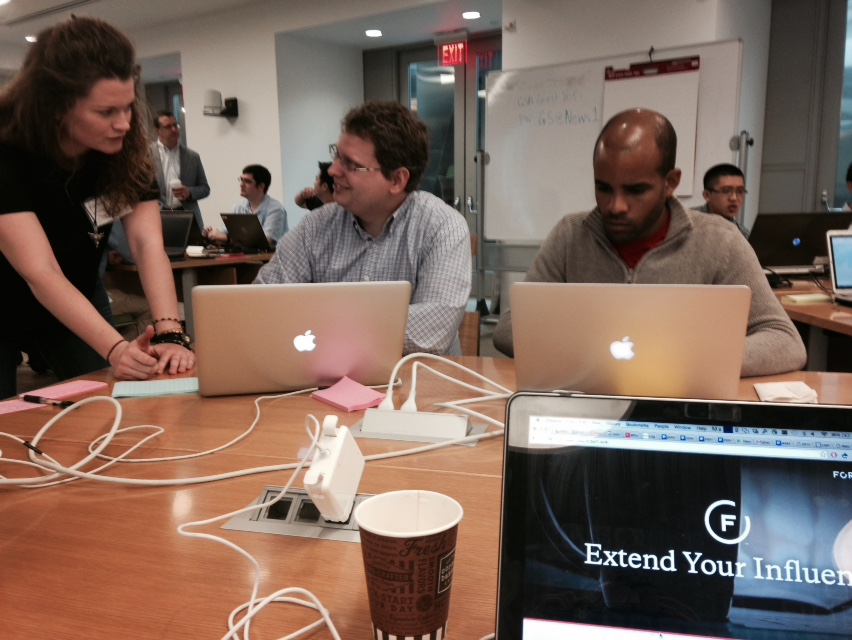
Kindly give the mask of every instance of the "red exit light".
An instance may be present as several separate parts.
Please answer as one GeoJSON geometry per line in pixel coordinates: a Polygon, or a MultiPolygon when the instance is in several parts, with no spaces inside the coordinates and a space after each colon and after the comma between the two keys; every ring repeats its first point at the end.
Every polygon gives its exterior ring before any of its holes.
{"type": "Polygon", "coordinates": [[[461,42],[444,44],[440,46],[438,54],[438,61],[440,66],[454,66],[467,63],[467,49],[466,42],[461,42]]]}

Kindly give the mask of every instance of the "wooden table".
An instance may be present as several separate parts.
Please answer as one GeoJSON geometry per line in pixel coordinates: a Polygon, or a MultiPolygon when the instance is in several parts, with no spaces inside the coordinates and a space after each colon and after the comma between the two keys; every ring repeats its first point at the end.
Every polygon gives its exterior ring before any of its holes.
{"type": "MultiPolygon", "coordinates": [[[[213,258],[190,258],[170,263],[174,274],[178,299],[184,303],[184,318],[188,333],[194,336],[194,323],[191,290],[199,284],[211,285],[230,284],[250,284],[254,279],[261,266],[270,260],[273,254],[269,253],[260,254],[240,254],[224,255],[213,258]]],[[[143,295],[138,276],[138,268],[134,265],[112,265],[105,275],[105,280],[109,288],[115,287],[128,292],[143,295]]]]}
{"type": "MultiPolygon", "coordinates": [[[[775,289],[775,293],[790,318],[802,328],[808,354],[807,370],[816,371],[833,370],[852,371],[852,332],[852,307],[828,301],[812,303],[793,303],[783,299],[788,295],[823,293],[811,280],[794,280],[791,287],[775,289]]],[[[823,285],[830,289],[830,282],[823,279],[823,285]]]]}
{"type": "MultiPolygon", "coordinates": [[[[0,487],[0,636],[5,640],[53,638],[72,640],[222,638],[229,612],[249,598],[254,570],[242,556],[214,542],[180,537],[175,528],[182,523],[213,517],[249,505],[267,485],[283,486],[291,476],[289,470],[185,487],[138,487],[83,481],[42,489],[0,487]]],[[[500,437],[480,442],[476,447],[459,447],[368,463],[359,490],[365,494],[401,488],[428,488],[454,496],[466,510],[459,533],[449,626],[450,638],[477,640],[494,631],[503,443],[500,437]]],[[[358,544],[222,530],[212,524],[198,530],[223,536],[252,554],[262,566],[261,596],[284,587],[303,587],[313,592],[328,609],[343,639],[369,638],[370,625],[360,548],[358,544]]],[[[305,416],[334,414],[350,427],[362,414],[341,412],[305,396],[263,402],[262,417],[254,434],[220,454],[180,462],[127,464],[108,470],[105,475],[140,478],[184,478],[295,461],[309,442],[304,430],[305,416]]],[[[205,398],[191,395],[120,401],[124,411],[122,425],[158,424],[167,431],[137,453],[141,458],[199,452],[223,444],[242,432],[256,416],[252,396],[205,398]]],[[[40,443],[45,451],[67,465],[82,458],[89,442],[106,431],[113,418],[112,406],[97,402],[74,411],[40,443]]],[[[253,625],[253,638],[281,637],[316,619],[307,609],[278,605],[263,613],[253,625]]],[[[852,403],[852,374],[800,372],[770,379],[802,379],[819,391],[822,401],[852,403]]],[[[58,409],[44,407],[0,417],[0,431],[30,439],[58,409]]],[[[472,393],[420,371],[419,409],[430,410],[435,402],[471,397],[472,393]]],[[[467,357],[456,360],[509,388],[514,388],[513,360],[467,357]]],[[[365,454],[407,449],[412,443],[360,439],[359,445],[365,454]]],[[[25,459],[24,448],[1,438],[2,456],[25,459]]],[[[505,401],[490,401],[480,409],[502,421],[505,401]]],[[[6,464],[0,470],[7,477],[31,476],[35,472],[6,464]]],[[[741,382],[742,399],[754,399],[754,379],[741,382]]],[[[306,636],[309,640],[327,640],[331,635],[324,628],[306,636]]],[[[436,363],[438,369],[456,376],[454,368],[436,363]]],[[[107,372],[85,377],[113,381],[107,372]]],[[[397,407],[407,395],[399,391],[395,395],[397,407]]],[[[404,368],[403,379],[410,379],[410,369],[404,368]]]]}

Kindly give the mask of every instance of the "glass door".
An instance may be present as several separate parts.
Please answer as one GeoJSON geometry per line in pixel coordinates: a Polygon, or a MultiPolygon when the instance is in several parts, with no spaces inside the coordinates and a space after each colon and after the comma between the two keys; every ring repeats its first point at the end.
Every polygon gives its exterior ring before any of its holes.
{"type": "MultiPolygon", "coordinates": [[[[400,101],[410,107],[428,125],[430,132],[430,158],[420,188],[436,195],[465,215],[475,242],[472,247],[475,259],[479,256],[481,213],[479,205],[481,186],[477,156],[484,143],[485,77],[489,71],[502,69],[501,39],[500,34],[468,39],[467,63],[451,67],[439,66],[436,46],[399,52],[399,65],[400,101]]],[[[481,277],[475,277],[472,295],[478,299],[482,297],[484,287],[481,277]]],[[[474,267],[479,273],[479,263],[475,261],[474,267]]]]}

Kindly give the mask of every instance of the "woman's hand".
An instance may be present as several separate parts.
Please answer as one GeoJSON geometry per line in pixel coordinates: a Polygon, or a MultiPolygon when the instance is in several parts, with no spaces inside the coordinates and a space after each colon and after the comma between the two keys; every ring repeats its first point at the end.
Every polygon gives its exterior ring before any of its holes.
{"type": "Polygon", "coordinates": [[[131,342],[124,342],[115,347],[109,355],[109,362],[116,378],[124,380],[144,380],[155,374],[158,363],[150,343],[154,333],[153,327],[149,326],[144,333],[131,342]]]}
{"type": "Polygon", "coordinates": [[[180,345],[168,343],[152,345],[151,349],[158,361],[156,368],[156,373],[160,374],[167,370],[172,375],[189,371],[195,366],[195,356],[194,352],[187,348],[180,345]]]}

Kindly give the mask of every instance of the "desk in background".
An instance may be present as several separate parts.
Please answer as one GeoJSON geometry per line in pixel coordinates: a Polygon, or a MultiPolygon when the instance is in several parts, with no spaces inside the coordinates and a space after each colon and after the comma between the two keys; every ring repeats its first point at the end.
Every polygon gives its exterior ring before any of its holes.
{"type": "MultiPolygon", "coordinates": [[[[194,322],[191,291],[196,285],[250,284],[254,279],[261,266],[272,258],[272,253],[244,254],[211,258],[190,258],[170,263],[175,277],[175,284],[179,300],[184,303],[184,317],[187,333],[194,337],[194,322]]],[[[116,288],[139,295],[144,295],[139,280],[137,267],[133,265],[119,265],[110,267],[105,274],[105,282],[108,288],[116,288]]]]}
{"type": "MultiPolygon", "coordinates": [[[[788,315],[796,324],[803,336],[808,354],[807,369],[813,371],[824,371],[828,370],[848,372],[852,371],[852,307],[834,303],[830,301],[815,303],[794,303],[784,300],[784,296],[801,294],[824,293],[810,280],[799,280],[793,279],[791,287],[775,289],[775,293],[788,315]]],[[[830,282],[823,280],[824,286],[830,288],[830,282]]]]}
{"type": "MultiPolygon", "coordinates": [[[[225,634],[228,613],[249,598],[254,572],[244,557],[214,542],[184,538],[175,531],[179,524],[220,515],[250,504],[266,485],[284,486],[291,474],[290,470],[186,487],[145,488],[81,481],[44,489],[0,488],[0,625],[2,638],[61,638],[65,640],[200,638],[218,639],[225,634]]],[[[472,447],[459,447],[368,463],[359,490],[365,494],[403,488],[429,488],[455,497],[466,511],[459,532],[449,624],[450,638],[476,640],[494,631],[503,438],[493,438],[472,447]]],[[[261,596],[283,587],[303,587],[313,592],[328,609],[343,639],[369,638],[370,624],[360,547],[356,544],[222,530],[210,525],[197,530],[223,536],[249,551],[262,566],[261,596]]],[[[125,464],[106,473],[115,476],[147,478],[190,477],[295,461],[309,442],[303,426],[306,414],[340,416],[342,425],[354,425],[362,413],[347,414],[304,396],[262,402],[262,417],[254,434],[224,452],[202,458],[171,463],[125,464]]],[[[168,430],[138,453],[139,458],[200,452],[230,441],[250,424],[256,414],[252,396],[209,398],[186,396],[122,400],[123,425],[159,424],[168,430]]],[[[82,458],[90,441],[106,431],[114,416],[110,406],[98,403],[73,413],[40,444],[48,453],[66,464],[82,458]]],[[[816,388],[823,402],[852,404],[852,374],[801,372],[768,378],[742,380],[740,398],[755,401],[754,381],[799,379],[816,388]]],[[[305,608],[275,605],[251,625],[258,638],[279,637],[317,619],[305,608]]],[[[30,439],[57,410],[44,407],[0,417],[0,430],[30,439]]],[[[470,392],[422,372],[417,397],[421,410],[430,410],[434,402],[470,397],[470,392]]],[[[510,389],[515,387],[512,359],[466,358],[456,360],[510,389]]],[[[407,449],[411,443],[361,439],[359,444],[365,454],[407,449]]],[[[505,409],[504,401],[490,401],[480,410],[502,421],[505,409]]],[[[4,441],[4,456],[24,459],[24,450],[4,441]]],[[[406,389],[395,393],[397,407],[405,399],[410,370],[405,368],[406,389]]],[[[3,468],[7,475],[34,475],[18,468],[3,468]]],[[[318,640],[331,637],[322,629],[305,637],[318,640]]],[[[85,377],[113,381],[106,371],[85,377]]],[[[435,365],[452,376],[457,374],[449,366],[435,365]]]]}

